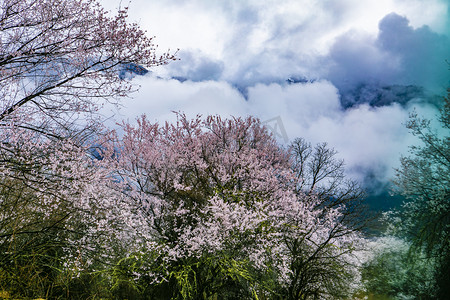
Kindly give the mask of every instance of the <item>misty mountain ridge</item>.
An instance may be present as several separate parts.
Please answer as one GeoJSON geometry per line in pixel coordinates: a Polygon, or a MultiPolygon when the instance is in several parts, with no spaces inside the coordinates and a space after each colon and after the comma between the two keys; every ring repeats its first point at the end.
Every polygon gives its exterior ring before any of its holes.
{"type": "MultiPolygon", "coordinates": [[[[428,102],[436,102],[432,99],[435,97],[428,95],[423,87],[415,85],[404,85],[396,84],[383,86],[369,83],[362,83],[351,89],[339,89],[341,105],[345,109],[351,108],[363,104],[367,104],[373,107],[389,106],[394,103],[397,103],[403,106],[412,100],[417,99],[426,100],[428,102]]],[[[302,76],[291,76],[284,80],[275,79],[265,82],[259,82],[262,84],[269,84],[274,83],[282,86],[286,85],[305,84],[313,83],[317,81],[317,79],[312,79],[302,76]]],[[[248,88],[252,86],[240,83],[232,83],[232,86],[248,101],[248,88]]],[[[187,81],[198,82],[205,81],[203,80],[195,80],[182,76],[172,76],[171,78],[182,83],[187,81]]]]}
{"type": "Polygon", "coordinates": [[[140,76],[146,75],[149,71],[145,68],[142,66],[132,63],[123,63],[125,64],[121,64],[120,69],[119,67],[118,74],[119,78],[123,80],[126,79],[131,79],[136,75],[142,75],[140,76]]]}
{"type": "Polygon", "coordinates": [[[401,105],[406,105],[410,100],[419,98],[422,99],[426,97],[423,87],[412,85],[389,85],[383,86],[368,84],[361,84],[350,90],[341,92],[341,103],[344,108],[349,108],[361,104],[368,104],[374,107],[388,106],[394,103],[397,103],[401,105]]]}

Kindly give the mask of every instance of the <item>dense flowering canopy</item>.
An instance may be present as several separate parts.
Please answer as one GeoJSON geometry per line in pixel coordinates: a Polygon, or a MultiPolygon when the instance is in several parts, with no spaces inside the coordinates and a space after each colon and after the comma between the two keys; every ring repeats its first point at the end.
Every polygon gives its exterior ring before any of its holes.
{"type": "MultiPolygon", "coordinates": [[[[2,128],[0,135],[1,144],[0,151],[0,247],[16,247],[18,256],[25,249],[32,249],[37,253],[56,244],[67,250],[60,257],[68,264],[78,263],[88,265],[92,263],[94,258],[106,254],[117,241],[126,237],[128,213],[131,209],[127,206],[121,194],[108,187],[110,180],[110,170],[98,165],[86,155],[86,149],[67,139],[61,141],[44,138],[38,133],[12,126],[2,128]],[[74,256],[75,250],[79,253],[79,257],[74,256]],[[49,247],[48,239],[52,240],[49,247]],[[19,251],[20,247],[26,247],[19,251]]],[[[5,254],[0,260],[0,265],[14,258],[5,254]]]]}
{"type": "MultiPolygon", "coordinates": [[[[132,85],[121,72],[130,66],[147,67],[166,63],[175,58],[167,53],[158,57],[152,40],[135,24],[126,23],[126,9],[118,11],[117,16],[109,16],[95,0],[0,0],[0,280],[19,295],[30,298],[47,294],[51,287],[68,288],[59,275],[66,274],[71,282],[85,270],[90,274],[89,283],[100,270],[106,273],[102,278],[116,288],[125,282],[147,298],[168,299],[218,297],[225,299],[268,297],[275,299],[325,299],[348,296],[358,278],[358,262],[353,254],[362,240],[348,218],[348,203],[361,196],[352,183],[344,183],[340,163],[333,160],[334,153],[322,145],[313,156],[304,143],[297,143],[291,152],[280,147],[258,120],[252,117],[225,119],[215,116],[188,118],[180,113],[175,124],[150,123],[144,116],[137,120],[137,125],[123,124],[124,135],[120,139],[113,133],[100,135],[101,127],[96,112],[103,101],[114,101],[132,91],[132,85]],[[39,291],[28,291],[26,276],[15,276],[27,268],[38,281],[39,291]],[[102,159],[91,157],[89,150],[95,138],[102,159]],[[35,259],[35,265],[29,266],[28,257],[35,259]],[[315,164],[325,157],[328,164],[315,164]]],[[[102,293],[110,296],[111,290],[102,293]]]]}
{"type": "MultiPolygon", "coordinates": [[[[224,120],[215,116],[190,120],[179,114],[177,124],[151,124],[144,116],[137,121],[137,125],[124,124],[124,137],[114,145],[118,153],[118,160],[111,158],[121,182],[126,183],[125,193],[140,205],[141,223],[137,231],[148,251],[157,252],[164,266],[148,275],[156,280],[170,283],[171,274],[181,260],[197,266],[193,273],[200,277],[199,263],[207,256],[229,257],[240,263],[244,262],[260,274],[274,272],[280,295],[294,299],[309,295],[324,297],[334,295],[337,284],[342,288],[344,278],[349,279],[355,275],[357,262],[351,254],[360,240],[359,235],[341,223],[343,212],[340,206],[318,208],[321,201],[312,193],[298,193],[297,188],[298,181],[291,167],[288,153],[279,147],[264,127],[253,117],[224,120]]],[[[197,290],[192,287],[191,293],[203,293],[197,285],[197,290]]]]}
{"type": "Polygon", "coordinates": [[[111,170],[87,157],[88,140],[92,141],[103,130],[97,111],[103,101],[115,102],[119,96],[127,96],[132,89],[131,82],[119,78],[119,70],[125,65],[154,66],[168,62],[174,56],[167,54],[157,57],[154,42],[135,24],[127,24],[126,8],[113,16],[104,11],[96,0],[0,0],[0,274],[1,290],[8,286],[21,297],[34,298],[38,295],[51,297],[50,290],[42,281],[51,281],[50,286],[65,286],[57,282],[60,270],[70,270],[72,275],[96,262],[112,262],[113,252],[129,240],[127,231],[132,209],[128,207],[122,194],[109,187],[111,170]],[[31,278],[26,278],[24,269],[29,270],[31,278]],[[31,288],[34,279],[39,281],[31,288]]]}

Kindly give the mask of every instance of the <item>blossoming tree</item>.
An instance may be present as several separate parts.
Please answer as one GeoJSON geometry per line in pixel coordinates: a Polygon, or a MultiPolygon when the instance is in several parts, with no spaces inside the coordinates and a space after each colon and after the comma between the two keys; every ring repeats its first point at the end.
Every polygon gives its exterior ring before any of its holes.
{"type": "Polygon", "coordinates": [[[127,219],[118,216],[131,209],[122,209],[119,198],[123,195],[107,188],[106,182],[109,172],[104,166],[98,166],[87,156],[87,140],[97,135],[102,129],[97,110],[104,101],[116,102],[119,97],[127,95],[134,89],[130,81],[119,79],[119,73],[124,64],[132,64],[148,67],[164,64],[174,58],[168,53],[157,56],[153,42],[138,26],[127,22],[126,10],[121,10],[113,17],[102,9],[96,0],[0,0],[0,274],[1,290],[14,288],[21,297],[49,296],[49,287],[65,286],[55,281],[54,271],[63,269],[60,263],[75,264],[79,267],[89,265],[101,257],[99,249],[109,249],[113,238],[127,219]],[[33,280],[47,280],[54,280],[45,284],[38,282],[33,287],[41,286],[44,291],[33,291],[31,285],[33,280]],[[29,268],[32,262],[37,268],[29,268]],[[31,276],[22,276],[27,271],[31,276]],[[21,283],[13,281],[20,279],[21,283]]]}
{"type": "Polygon", "coordinates": [[[56,288],[66,290],[65,281],[78,276],[84,271],[91,271],[115,262],[117,256],[128,240],[128,231],[132,208],[127,206],[122,194],[109,187],[111,183],[110,170],[86,156],[86,149],[69,139],[53,140],[44,138],[38,133],[10,126],[1,128],[0,137],[1,142],[0,151],[0,277],[1,287],[21,297],[34,297],[38,296],[57,297],[53,292],[56,288]]]}
{"type": "Polygon", "coordinates": [[[79,287],[68,290],[66,278],[70,283],[86,269],[92,274],[105,272],[105,264],[116,266],[105,277],[112,286],[105,293],[92,284],[89,296],[110,295],[115,289],[122,292],[118,297],[131,297],[131,289],[148,298],[271,298],[275,299],[338,298],[352,291],[348,282],[358,277],[357,264],[353,253],[361,238],[354,224],[347,222],[349,207],[344,194],[325,192],[313,183],[308,191],[300,187],[309,180],[295,168],[305,166],[292,162],[292,154],[280,148],[256,118],[224,120],[213,116],[190,120],[180,113],[177,124],[152,124],[143,116],[136,126],[124,124],[124,138],[106,136],[101,160],[95,160],[88,156],[88,140],[100,125],[96,112],[104,101],[115,101],[121,96],[126,96],[134,87],[120,76],[123,66],[136,65],[147,67],[163,64],[173,59],[171,53],[156,57],[153,41],[136,25],[126,23],[126,10],[120,10],[116,16],[109,16],[95,0],[0,0],[0,283],[20,297],[57,297],[88,298],[79,287]],[[61,270],[71,271],[65,279],[60,277],[61,270]],[[120,289],[120,285],[129,285],[130,289],[120,289]],[[36,265],[32,268],[27,264],[31,261],[36,265]]]}
{"type": "Polygon", "coordinates": [[[188,299],[207,296],[252,298],[256,296],[287,299],[324,298],[337,296],[357,273],[355,260],[351,253],[362,238],[342,222],[343,207],[337,205],[333,207],[320,206],[320,199],[313,193],[298,193],[296,175],[292,170],[288,152],[279,147],[258,120],[253,118],[224,120],[219,117],[210,116],[203,120],[199,117],[189,121],[184,115],[178,115],[178,123],[161,125],[151,123],[144,117],[138,119],[137,125],[123,124],[124,136],[115,146],[119,153],[111,162],[117,170],[116,177],[128,187],[123,191],[139,205],[139,225],[136,233],[144,253],[153,257],[137,274],[145,274],[144,278],[134,277],[142,284],[150,286],[154,297],[180,297],[188,299]]]}

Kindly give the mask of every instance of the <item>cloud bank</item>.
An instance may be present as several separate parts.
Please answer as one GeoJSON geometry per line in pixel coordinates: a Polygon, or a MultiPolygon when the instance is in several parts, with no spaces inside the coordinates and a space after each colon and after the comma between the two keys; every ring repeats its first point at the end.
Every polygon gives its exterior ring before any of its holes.
{"type": "Polygon", "coordinates": [[[379,22],[379,34],[375,37],[353,31],[347,33],[339,37],[331,48],[328,60],[330,67],[326,76],[344,93],[362,84],[382,86],[395,85],[406,85],[421,86],[434,93],[440,93],[450,85],[450,75],[446,61],[450,58],[450,40],[448,36],[438,34],[434,32],[426,25],[416,29],[409,25],[408,19],[395,13],[390,13],[379,22]]]}
{"type": "MultiPolygon", "coordinates": [[[[449,20],[449,4],[443,0],[421,0],[259,1],[237,1],[215,2],[198,0],[184,1],[165,0],[149,3],[142,0],[133,0],[129,14],[151,33],[156,35],[162,49],[181,48],[179,55],[180,60],[133,79],[142,89],[123,103],[124,107],[115,118],[132,120],[144,112],[154,121],[175,120],[174,111],[181,111],[192,117],[198,114],[219,114],[226,117],[254,115],[265,121],[280,116],[290,141],[297,137],[303,137],[313,143],[326,141],[346,160],[348,174],[363,181],[369,175],[384,183],[392,176],[400,154],[407,152],[407,146],[416,142],[408,133],[404,125],[412,108],[432,119],[437,113],[436,100],[450,85],[450,72],[446,60],[450,59],[449,20]]],[[[110,8],[118,6],[109,2],[110,8]]]]}
{"type": "MultiPolygon", "coordinates": [[[[339,157],[345,160],[349,175],[362,181],[368,173],[375,176],[380,182],[386,182],[394,175],[393,167],[398,166],[398,159],[401,153],[406,153],[408,145],[416,142],[404,126],[411,108],[416,107],[419,113],[430,116],[438,113],[435,107],[424,103],[409,104],[407,108],[395,103],[388,106],[372,107],[366,104],[344,110],[341,105],[339,91],[331,82],[324,80],[288,85],[276,84],[258,84],[249,88],[247,99],[232,85],[224,81],[207,81],[201,82],[170,80],[163,80],[156,77],[146,76],[134,79],[142,85],[141,90],[131,99],[126,100],[122,109],[116,115],[116,119],[123,119],[133,122],[136,117],[145,112],[151,120],[156,122],[175,121],[176,117],[173,111],[186,113],[190,117],[200,115],[218,114],[225,117],[254,115],[264,121],[280,117],[288,138],[288,143],[299,137],[303,137],[312,143],[327,142],[339,152],[339,157]]],[[[280,137],[278,141],[282,144],[288,144],[280,137]]]]}

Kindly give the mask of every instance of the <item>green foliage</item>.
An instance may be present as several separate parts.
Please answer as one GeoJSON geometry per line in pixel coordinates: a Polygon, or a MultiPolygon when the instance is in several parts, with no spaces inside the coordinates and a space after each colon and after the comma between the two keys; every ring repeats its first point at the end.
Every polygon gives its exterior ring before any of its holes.
{"type": "Polygon", "coordinates": [[[401,166],[397,171],[395,182],[401,193],[410,200],[402,206],[402,210],[391,214],[388,217],[392,232],[412,241],[411,253],[426,253],[426,258],[435,262],[435,289],[438,295],[443,295],[447,294],[450,284],[448,269],[450,253],[450,88],[444,102],[439,119],[440,128],[436,129],[431,126],[429,120],[422,119],[413,113],[407,125],[411,132],[421,140],[421,146],[410,146],[411,157],[401,157],[401,166]]]}
{"type": "Polygon", "coordinates": [[[28,183],[25,177],[17,176],[17,179],[5,178],[0,178],[0,290],[15,298],[28,298],[65,299],[69,298],[84,299],[94,298],[100,295],[108,295],[108,287],[102,283],[103,278],[91,270],[102,267],[100,263],[93,263],[87,268],[87,257],[82,256],[78,248],[73,246],[70,240],[84,237],[84,222],[69,205],[65,206],[63,202],[57,202],[56,197],[54,202],[44,201],[28,183]]]}
{"type": "Polygon", "coordinates": [[[144,253],[139,253],[120,260],[113,268],[105,272],[109,274],[111,289],[111,296],[118,299],[128,298],[137,299],[242,299],[258,299],[258,293],[262,292],[264,282],[269,284],[270,277],[263,278],[257,274],[249,261],[245,259],[237,260],[224,253],[204,256],[199,258],[188,258],[181,262],[174,262],[164,265],[156,256],[151,257],[144,253]],[[145,274],[156,272],[161,273],[163,267],[168,277],[157,282],[151,281],[145,274]]]}
{"type": "Polygon", "coordinates": [[[393,238],[385,239],[381,238],[376,243],[375,247],[382,247],[375,250],[374,257],[365,264],[362,271],[362,276],[365,288],[368,293],[378,295],[383,295],[391,299],[434,299],[435,295],[433,274],[434,276],[435,261],[429,259],[421,252],[409,252],[409,244],[393,238]]]}
{"type": "Polygon", "coordinates": [[[48,299],[87,299],[94,298],[101,295],[106,295],[107,291],[100,281],[98,277],[87,271],[80,272],[76,272],[72,269],[64,268],[60,256],[51,256],[48,254],[31,252],[17,256],[11,264],[0,268],[0,290],[7,291],[10,296],[14,298],[27,299],[41,298],[48,299]]]}
{"type": "Polygon", "coordinates": [[[251,299],[252,288],[255,284],[256,279],[250,264],[247,260],[239,261],[227,256],[212,256],[207,255],[198,259],[193,258],[189,259],[181,265],[175,266],[169,274],[170,279],[168,283],[173,290],[172,299],[237,299],[235,298],[247,299],[251,299]]]}
{"type": "Polygon", "coordinates": [[[115,296],[120,298],[129,295],[129,297],[137,298],[145,289],[145,285],[139,282],[138,274],[142,273],[143,260],[142,256],[136,254],[119,260],[119,261],[109,272],[111,276],[111,293],[115,296]]]}
{"type": "Polygon", "coordinates": [[[59,237],[57,233],[50,225],[52,221],[56,222],[58,218],[54,214],[54,218],[44,218],[39,212],[34,209],[36,205],[39,205],[39,201],[30,189],[26,187],[23,181],[19,180],[5,179],[0,180],[0,289],[6,290],[12,295],[19,295],[25,297],[39,296],[44,297],[50,293],[57,280],[61,254],[58,244],[59,237]]]}

